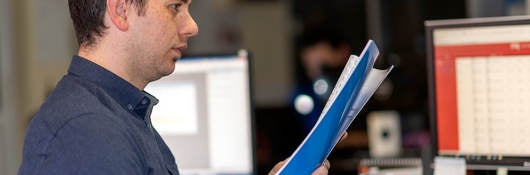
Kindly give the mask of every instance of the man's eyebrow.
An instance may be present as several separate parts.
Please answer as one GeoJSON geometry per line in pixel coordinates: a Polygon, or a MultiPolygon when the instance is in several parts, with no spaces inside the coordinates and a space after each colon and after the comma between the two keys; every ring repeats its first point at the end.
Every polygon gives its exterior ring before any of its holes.
{"type": "Polygon", "coordinates": [[[190,0],[169,0],[169,2],[176,2],[186,4],[190,2],[190,0]]]}

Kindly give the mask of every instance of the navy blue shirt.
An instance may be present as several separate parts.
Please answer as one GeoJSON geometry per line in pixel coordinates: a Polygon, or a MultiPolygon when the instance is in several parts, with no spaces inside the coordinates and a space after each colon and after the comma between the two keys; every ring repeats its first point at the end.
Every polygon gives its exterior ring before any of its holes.
{"type": "Polygon", "coordinates": [[[74,56],[67,74],[61,80],[34,117],[29,125],[24,143],[22,164],[19,170],[19,174],[26,175],[96,174],[101,175],[142,175],[179,174],[174,158],[169,149],[155,129],[151,127],[150,114],[153,106],[158,102],[156,98],[132,85],[111,72],[96,64],[78,56],[74,56]]]}

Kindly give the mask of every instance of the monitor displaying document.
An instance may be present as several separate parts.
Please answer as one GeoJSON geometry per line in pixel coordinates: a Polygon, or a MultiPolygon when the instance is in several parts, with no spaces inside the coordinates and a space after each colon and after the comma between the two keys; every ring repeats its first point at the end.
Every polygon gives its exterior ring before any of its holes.
{"type": "Polygon", "coordinates": [[[430,112],[436,148],[436,154],[465,157],[469,164],[482,163],[502,164],[512,168],[530,167],[530,37],[530,16],[518,16],[516,17],[505,17],[453,20],[426,21],[426,25],[431,109],[430,112]]]}
{"type": "Polygon", "coordinates": [[[174,73],[148,85],[145,90],[159,99],[159,103],[154,108],[152,115],[152,123],[170,148],[176,160],[181,174],[223,174],[246,175],[254,174],[254,161],[253,136],[251,101],[249,61],[246,52],[242,51],[238,54],[225,56],[206,56],[181,58],[176,64],[174,73]]]}

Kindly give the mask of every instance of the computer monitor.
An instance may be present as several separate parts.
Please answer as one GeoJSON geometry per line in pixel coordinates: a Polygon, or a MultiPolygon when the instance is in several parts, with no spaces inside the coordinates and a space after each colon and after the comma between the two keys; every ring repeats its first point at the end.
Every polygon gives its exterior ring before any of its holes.
{"type": "Polygon", "coordinates": [[[159,99],[159,103],[153,108],[151,120],[153,124],[171,150],[176,160],[181,174],[223,174],[246,175],[255,174],[255,159],[253,143],[253,125],[250,83],[250,67],[248,55],[245,51],[241,51],[237,54],[231,55],[183,57],[176,63],[174,73],[148,85],[145,90],[159,99]]]}
{"type": "Polygon", "coordinates": [[[436,155],[465,157],[469,169],[494,169],[500,166],[513,170],[530,170],[530,16],[525,16],[426,21],[426,37],[429,77],[429,89],[431,125],[436,155]]]}

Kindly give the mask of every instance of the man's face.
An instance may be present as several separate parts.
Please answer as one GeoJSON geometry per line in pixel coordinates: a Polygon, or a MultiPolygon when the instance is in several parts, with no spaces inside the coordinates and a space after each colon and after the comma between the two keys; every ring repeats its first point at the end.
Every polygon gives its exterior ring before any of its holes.
{"type": "Polygon", "coordinates": [[[331,70],[338,70],[339,74],[346,63],[349,57],[351,52],[351,48],[346,44],[341,44],[334,48],[329,42],[325,41],[321,41],[306,47],[302,49],[301,55],[301,60],[304,67],[306,71],[306,76],[311,79],[314,80],[320,76],[330,73],[331,70]],[[321,72],[325,70],[327,72],[321,72]]]}
{"type": "Polygon", "coordinates": [[[131,32],[130,40],[131,47],[129,51],[134,54],[129,63],[135,74],[138,78],[142,77],[145,81],[150,82],[170,74],[174,71],[175,63],[182,55],[183,50],[187,49],[187,40],[198,33],[198,29],[197,25],[189,13],[189,7],[192,0],[147,0],[145,7],[145,15],[129,15],[132,19],[129,28],[131,32]]]}

